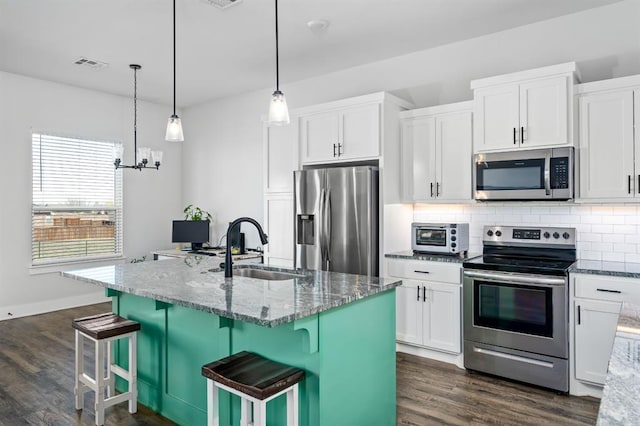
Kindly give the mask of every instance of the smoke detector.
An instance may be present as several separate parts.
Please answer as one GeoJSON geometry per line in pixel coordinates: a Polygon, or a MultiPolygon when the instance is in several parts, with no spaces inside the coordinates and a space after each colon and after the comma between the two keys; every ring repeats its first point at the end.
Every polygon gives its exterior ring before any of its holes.
{"type": "Polygon", "coordinates": [[[81,57],[74,61],[74,64],[79,65],[93,69],[99,69],[104,68],[109,66],[109,64],[105,62],[89,59],[85,57],[81,57]]]}
{"type": "Polygon", "coordinates": [[[203,0],[203,1],[220,9],[225,9],[237,4],[241,3],[242,0],[203,0]]]}

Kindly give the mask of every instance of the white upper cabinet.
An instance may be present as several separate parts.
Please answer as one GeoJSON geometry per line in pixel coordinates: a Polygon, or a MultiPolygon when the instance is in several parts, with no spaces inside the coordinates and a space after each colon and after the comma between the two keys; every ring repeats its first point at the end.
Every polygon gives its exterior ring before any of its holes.
{"type": "Polygon", "coordinates": [[[405,186],[411,188],[411,196],[404,195],[407,201],[431,202],[436,201],[467,201],[471,199],[472,163],[472,102],[460,103],[420,109],[401,113],[401,122],[404,174],[409,176],[404,177],[405,186]]]}
{"type": "Polygon", "coordinates": [[[301,123],[302,163],[319,163],[338,160],[348,160],[374,158],[380,156],[380,104],[371,104],[302,116],[301,123]]]}
{"type": "Polygon", "coordinates": [[[640,200],[640,145],[637,132],[633,132],[640,122],[639,114],[640,102],[640,76],[622,78],[584,84],[578,87],[579,129],[580,199],[591,200],[614,200],[636,201],[640,200]]]}
{"type": "Polygon", "coordinates": [[[471,81],[471,87],[474,91],[474,152],[482,152],[534,148],[549,146],[563,146],[572,145],[573,110],[572,106],[573,88],[577,77],[575,63],[568,63],[559,65],[520,72],[512,74],[471,81]]]}
{"type": "Polygon", "coordinates": [[[265,161],[264,174],[264,187],[265,193],[289,193],[293,191],[293,171],[298,168],[298,135],[297,120],[292,117],[291,124],[286,126],[274,126],[272,127],[264,126],[264,157],[265,161]]]}

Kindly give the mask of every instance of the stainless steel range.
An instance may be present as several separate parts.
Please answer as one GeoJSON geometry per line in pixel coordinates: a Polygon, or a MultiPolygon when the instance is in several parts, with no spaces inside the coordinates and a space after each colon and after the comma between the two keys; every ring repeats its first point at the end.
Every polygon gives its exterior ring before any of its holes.
{"type": "Polygon", "coordinates": [[[575,228],[485,226],[483,241],[483,256],[466,261],[463,266],[464,358],[465,368],[488,373],[561,391],[568,392],[569,375],[568,356],[569,348],[568,269],[576,259],[575,228]]]}

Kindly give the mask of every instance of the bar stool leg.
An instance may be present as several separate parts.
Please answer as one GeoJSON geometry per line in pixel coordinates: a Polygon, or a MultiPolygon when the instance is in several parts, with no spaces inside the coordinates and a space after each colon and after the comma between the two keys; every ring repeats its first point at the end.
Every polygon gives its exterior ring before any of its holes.
{"type": "Polygon", "coordinates": [[[129,354],[129,390],[130,394],[129,403],[129,413],[137,413],[137,358],[136,354],[137,342],[137,333],[133,333],[129,338],[129,346],[128,350],[129,354]]]}
{"type": "Polygon", "coordinates": [[[84,366],[83,341],[82,336],[78,330],[75,330],[75,385],[74,389],[75,397],[75,406],[76,410],[81,410],[84,406],[84,386],[80,380],[80,376],[84,373],[84,366]]]}
{"type": "Polygon", "coordinates": [[[298,426],[298,384],[296,384],[286,393],[287,415],[287,426],[298,426]]]}
{"type": "Polygon", "coordinates": [[[219,426],[219,408],[218,389],[213,380],[207,379],[207,426],[219,426]]]}
{"type": "Polygon", "coordinates": [[[95,380],[96,384],[95,397],[95,421],[97,426],[100,426],[104,424],[104,413],[105,409],[104,405],[105,391],[105,383],[104,376],[105,378],[104,367],[105,358],[104,347],[104,342],[99,340],[95,340],[95,380]]]}
{"type": "Polygon", "coordinates": [[[251,403],[250,401],[246,399],[241,397],[241,409],[240,426],[247,426],[250,424],[251,414],[251,403]]]}
{"type": "Polygon", "coordinates": [[[115,384],[114,383],[114,377],[111,366],[113,365],[112,354],[112,342],[107,340],[106,354],[107,360],[106,364],[107,374],[105,381],[107,393],[107,398],[113,397],[115,384]]]}
{"type": "Polygon", "coordinates": [[[260,401],[254,404],[253,419],[253,426],[266,426],[266,401],[260,401]]]}

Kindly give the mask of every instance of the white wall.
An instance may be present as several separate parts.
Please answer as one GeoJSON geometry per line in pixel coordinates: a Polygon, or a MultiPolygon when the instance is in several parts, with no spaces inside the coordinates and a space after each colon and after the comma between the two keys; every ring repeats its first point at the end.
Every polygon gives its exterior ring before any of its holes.
{"type": "MultiPolygon", "coordinates": [[[[0,251],[0,319],[8,317],[8,311],[17,316],[79,304],[96,299],[95,295],[104,293],[96,287],[60,277],[58,273],[34,274],[30,271],[31,251],[31,131],[108,140],[122,141],[125,147],[124,162],[129,165],[133,160],[133,103],[131,99],[25,77],[0,71],[0,123],[1,129],[0,150],[4,153],[0,182],[0,233],[2,240],[0,251]]],[[[182,206],[180,190],[181,145],[164,142],[164,132],[171,107],[138,101],[138,144],[164,150],[164,161],[159,171],[142,171],[124,170],[124,255],[129,258],[148,256],[151,249],[171,247],[170,237],[171,219],[180,218],[182,206]]],[[[139,75],[138,94],[144,93],[143,75],[139,75]]]]}
{"type": "MultiPolygon", "coordinates": [[[[640,73],[640,34],[637,24],[640,13],[640,0],[627,0],[615,4],[473,39],[365,65],[282,86],[291,109],[317,103],[380,91],[388,91],[414,103],[418,107],[435,105],[472,99],[469,80],[570,61],[578,62],[584,82],[640,73]]],[[[215,101],[186,109],[183,118],[186,138],[183,161],[183,199],[185,204],[193,202],[215,211],[217,218],[214,234],[219,236],[229,220],[242,215],[253,216],[262,222],[262,130],[259,118],[267,112],[269,98],[272,88],[215,101]]],[[[258,242],[254,235],[249,235],[249,246],[256,246],[258,242]]],[[[286,81],[286,64],[281,69],[281,75],[286,81]]]]}

